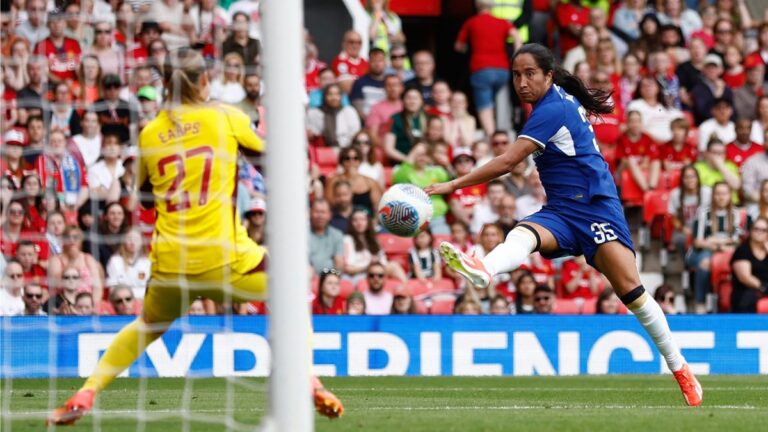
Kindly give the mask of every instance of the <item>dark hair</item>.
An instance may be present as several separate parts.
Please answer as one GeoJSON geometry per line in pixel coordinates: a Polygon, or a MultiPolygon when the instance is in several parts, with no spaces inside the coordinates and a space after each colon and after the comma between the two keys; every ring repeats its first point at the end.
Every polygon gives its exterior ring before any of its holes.
{"type": "Polygon", "coordinates": [[[755,106],[755,119],[760,119],[760,113],[759,106],[761,101],[765,99],[768,100],[768,95],[763,95],[758,98],[756,103],[755,106]]]}
{"type": "MultiPolygon", "coordinates": [[[[645,76],[640,79],[640,82],[644,80],[648,80],[656,84],[657,89],[656,98],[657,102],[663,106],[663,107],[668,108],[667,100],[664,96],[664,91],[663,87],[655,77],[649,76],[645,76]]],[[[641,84],[642,83],[638,83],[637,88],[633,97],[635,99],[641,99],[641,84]]]]}
{"type": "Polygon", "coordinates": [[[608,92],[598,89],[588,89],[581,80],[555,63],[554,57],[549,49],[537,43],[532,43],[525,45],[514,54],[512,61],[514,62],[517,57],[523,54],[528,54],[533,57],[538,67],[542,69],[545,75],[552,72],[553,76],[553,83],[561,87],[568,93],[575,97],[584,108],[588,114],[610,114],[615,110],[612,101],[612,92],[608,92]]]}
{"type": "Polygon", "coordinates": [[[681,223],[685,225],[685,220],[684,207],[682,203],[685,197],[685,190],[682,184],[682,177],[689,171],[693,172],[696,176],[697,182],[696,196],[697,194],[697,206],[701,207],[703,205],[701,196],[702,186],[699,175],[698,171],[693,164],[689,164],[684,166],[681,170],[680,198],[681,204],[678,209],[678,213],[677,216],[681,223]]]}
{"type": "Polygon", "coordinates": [[[681,28],[673,24],[664,24],[659,27],[658,34],[660,35],[665,32],[672,31],[676,33],[678,37],[678,41],[675,47],[681,47],[681,48],[685,47],[685,38],[681,28]]]}
{"type": "Polygon", "coordinates": [[[32,205],[40,215],[45,215],[47,211],[45,207],[44,198],[45,189],[40,176],[36,173],[23,175],[21,182],[21,186],[19,195],[28,198],[22,202],[26,212],[29,213],[29,198],[34,198],[34,202],[32,205]],[[37,196],[28,196],[24,191],[24,186],[28,179],[36,179],[39,186],[39,190],[37,196]]]}
{"type": "Polygon", "coordinates": [[[611,287],[605,287],[600,293],[597,299],[596,308],[596,314],[603,314],[607,313],[602,309],[602,302],[612,296],[615,293],[611,287]]]}
{"type": "Polygon", "coordinates": [[[377,162],[377,156],[374,150],[374,145],[369,134],[366,129],[362,129],[353,136],[352,141],[352,145],[349,147],[356,149],[362,157],[362,152],[361,145],[356,142],[361,135],[365,135],[368,139],[368,143],[369,147],[368,153],[364,159],[371,165],[375,165],[377,162]]]}
{"type": "Polygon", "coordinates": [[[666,296],[669,292],[674,294],[674,288],[670,285],[666,284],[662,284],[664,285],[659,286],[654,293],[654,298],[657,302],[661,302],[666,296]]]}
{"type": "Polygon", "coordinates": [[[355,250],[360,251],[367,250],[374,256],[378,255],[381,249],[373,226],[373,222],[367,210],[359,208],[353,210],[349,218],[350,222],[348,226],[347,233],[353,240],[355,250]],[[352,219],[357,213],[361,213],[365,215],[367,222],[367,227],[365,231],[361,233],[356,232],[352,223],[351,222],[352,219]]]}
{"type": "Polygon", "coordinates": [[[534,295],[538,293],[544,292],[552,294],[554,294],[554,291],[550,286],[546,285],[537,285],[537,286],[534,291],[534,295]]]}
{"type": "Polygon", "coordinates": [[[375,54],[380,54],[385,56],[386,58],[386,53],[383,49],[376,47],[369,49],[369,59],[375,54]]]}
{"type": "Polygon", "coordinates": [[[486,190],[490,188],[492,186],[497,186],[497,185],[501,186],[506,189],[506,188],[502,180],[498,179],[492,179],[494,180],[490,180],[486,185],[486,190]]]}

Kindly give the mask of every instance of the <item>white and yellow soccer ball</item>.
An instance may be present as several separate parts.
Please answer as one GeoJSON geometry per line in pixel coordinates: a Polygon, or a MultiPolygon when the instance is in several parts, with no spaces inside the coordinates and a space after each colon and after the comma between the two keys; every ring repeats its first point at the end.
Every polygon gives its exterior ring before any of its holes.
{"type": "Polygon", "coordinates": [[[421,188],[412,184],[396,184],[388,189],[383,195],[380,201],[378,211],[378,219],[380,223],[388,232],[401,237],[412,237],[427,228],[433,215],[433,206],[429,195],[421,188]]]}

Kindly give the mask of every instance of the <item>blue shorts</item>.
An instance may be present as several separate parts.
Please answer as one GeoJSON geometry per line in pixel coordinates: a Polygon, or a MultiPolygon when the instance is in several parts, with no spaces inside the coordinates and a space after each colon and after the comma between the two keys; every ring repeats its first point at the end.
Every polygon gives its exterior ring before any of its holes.
{"type": "Polygon", "coordinates": [[[505,69],[488,68],[480,70],[470,75],[470,82],[473,92],[476,109],[480,110],[494,107],[494,99],[499,90],[508,84],[509,78],[509,71],[505,69]]]}
{"type": "Polygon", "coordinates": [[[583,202],[567,200],[561,200],[546,205],[538,212],[519,222],[531,222],[540,225],[552,233],[559,246],[558,251],[541,254],[550,259],[569,255],[578,256],[583,254],[589,264],[597,268],[593,260],[598,247],[604,243],[612,241],[619,241],[635,253],[631,236],[621,203],[617,198],[601,197],[596,197],[590,202],[583,202]]]}

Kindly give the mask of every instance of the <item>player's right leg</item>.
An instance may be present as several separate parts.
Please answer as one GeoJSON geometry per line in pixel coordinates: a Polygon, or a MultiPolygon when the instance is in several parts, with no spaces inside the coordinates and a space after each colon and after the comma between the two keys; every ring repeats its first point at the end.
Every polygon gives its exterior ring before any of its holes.
{"type": "MultiPolygon", "coordinates": [[[[244,301],[261,300],[266,298],[267,288],[267,275],[265,271],[266,267],[265,262],[261,262],[254,270],[243,273],[238,272],[240,266],[236,264],[233,271],[229,274],[230,285],[232,289],[232,299],[239,301],[244,301]]],[[[324,386],[318,377],[313,376],[311,384],[313,401],[315,405],[316,411],[320,414],[330,418],[336,418],[341,416],[344,411],[344,407],[339,398],[324,386]]],[[[311,341],[312,329],[308,329],[310,349],[311,350],[311,341]]],[[[211,297],[216,299],[216,293],[210,293],[211,297]]]]}
{"type": "Polygon", "coordinates": [[[512,271],[519,267],[531,253],[537,250],[548,251],[558,250],[558,242],[549,230],[536,223],[526,221],[515,227],[507,236],[504,242],[497,246],[482,260],[464,253],[447,241],[440,244],[440,254],[447,265],[474,285],[481,288],[488,286],[493,276],[512,271]]]}
{"type": "Polygon", "coordinates": [[[189,302],[185,300],[179,287],[178,274],[167,279],[160,274],[153,274],[149,282],[141,316],[125,327],[118,333],[97,364],[96,368],[83,385],[64,405],[52,411],[47,420],[48,425],[72,425],[91,410],[96,395],[109,385],[118,375],[126,369],[143,353],[147,346],[165,333],[175,319],[182,314],[189,302]]]}
{"type": "Polygon", "coordinates": [[[673,338],[665,316],[659,305],[645,290],[641,283],[637,269],[634,255],[630,249],[619,241],[613,241],[602,244],[598,249],[593,259],[598,268],[609,280],[616,293],[625,305],[630,309],[653,340],[679,384],[686,404],[690,406],[698,406],[702,403],[703,391],[700,384],[689,368],[686,362],[673,338]]]}

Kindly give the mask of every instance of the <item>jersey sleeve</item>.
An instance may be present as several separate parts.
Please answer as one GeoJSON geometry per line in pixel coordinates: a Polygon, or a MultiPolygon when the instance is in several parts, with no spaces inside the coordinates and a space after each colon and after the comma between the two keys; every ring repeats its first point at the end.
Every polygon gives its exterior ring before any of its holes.
{"type": "Polygon", "coordinates": [[[549,140],[563,125],[564,114],[562,110],[558,110],[560,104],[551,103],[534,109],[525,125],[517,138],[525,138],[531,140],[543,149],[549,140]]]}
{"type": "Polygon", "coordinates": [[[229,108],[225,114],[228,118],[232,132],[239,146],[251,150],[258,152],[264,152],[264,143],[251,127],[251,122],[249,117],[239,109],[229,108]]]}
{"type": "Polygon", "coordinates": [[[465,43],[467,43],[468,39],[468,36],[469,26],[472,20],[471,19],[469,20],[463,24],[458,35],[456,39],[456,42],[465,43]]]}

